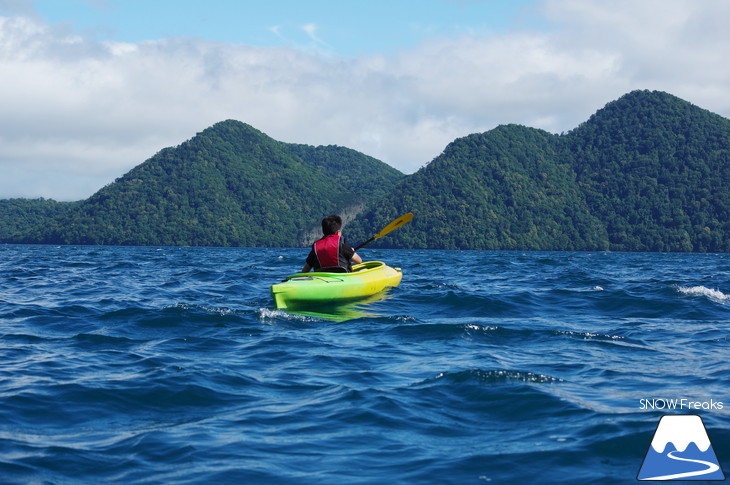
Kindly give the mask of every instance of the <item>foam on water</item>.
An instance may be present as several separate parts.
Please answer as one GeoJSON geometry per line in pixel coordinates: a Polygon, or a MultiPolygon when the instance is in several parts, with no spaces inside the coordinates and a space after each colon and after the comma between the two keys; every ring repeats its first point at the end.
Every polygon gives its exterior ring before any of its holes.
{"type": "Polygon", "coordinates": [[[696,296],[704,296],[715,301],[722,302],[730,300],[730,295],[724,293],[716,289],[711,289],[704,286],[696,286],[688,287],[678,286],[677,288],[679,292],[685,295],[696,296]]]}

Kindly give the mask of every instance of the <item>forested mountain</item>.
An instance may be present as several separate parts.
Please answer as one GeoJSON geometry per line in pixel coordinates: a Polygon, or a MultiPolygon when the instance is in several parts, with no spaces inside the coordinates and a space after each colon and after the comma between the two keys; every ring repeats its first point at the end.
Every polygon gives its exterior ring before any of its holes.
{"type": "Polygon", "coordinates": [[[14,236],[6,237],[9,241],[67,244],[262,246],[296,246],[301,244],[306,232],[318,224],[322,216],[337,211],[356,211],[369,201],[385,193],[403,174],[384,163],[350,149],[339,147],[314,147],[278,142],[244,123],[229,120],[212,126],[179,146],[165,149],[93,195],[66,211],[14,236]]]}
{"type": "Polygon", "coordinates": [[[730,120],[707,111],[666,93],[637,91],[609,104],[568,135],[570,151],[567,157],[572,160],[579,184],[591,211],[606,227],[610,249],[634,251],[730,251],[730,120]]]}
{"type": "Polygon", "coordinates": [[[438,158],[415,174],[401,181],[390,194],[359,216],[347,229],[352,239],[358,240],[398,215],[410,211],[416,214],[413,222],[378,242],[384,247],[478,249],[609,250],[650,251],[730,251],[730,121],[664,92],[634,91],[609,104],[576,129],[564,135],[554,135],[534,129],[511,125],[454,140],[438,158]]]}
{"type": "Polygon", "coordinates": [[[350,242],[364,241],[406,211],[416,214],[413,221],[372,246],[410,248],[559,250],[700,251],[730,252],[730,121],[664,92],[634,91],[610,103],[572,131],[559,135],[518,125],[508,125],[454,140],[440,155],[413,175],[407,176],[379,161],[345,147],[316,147],[279,142],[243,123],[229,120],[210,127],[181,145],[163,150],[85,201],[65,203],[11,199],[0,202],[0,241],[66,244],[300,246],[317,234],[320,217],[336,211],[356,218],[345,227],[350,242]]]}
{"type": "Polygon", "coordinates": [[[499,127],[487,133],[471,135],[452,142],[439,157],[415,174],[400,182],[390,195],[360,216],[347,229],[351,238],[360,239],[370,230],[405,212],[414,212],[415,218],[411,223],[384,239],[383,244],[391,247],[462,249],[548,249],[575,250],[587,248],[607,248],[605,231],[602,224],[592,215],[576,181],[576,177],[571,165],[564,157],[565,151],[560,138],[543,131],[515,125],[499,127]]]}

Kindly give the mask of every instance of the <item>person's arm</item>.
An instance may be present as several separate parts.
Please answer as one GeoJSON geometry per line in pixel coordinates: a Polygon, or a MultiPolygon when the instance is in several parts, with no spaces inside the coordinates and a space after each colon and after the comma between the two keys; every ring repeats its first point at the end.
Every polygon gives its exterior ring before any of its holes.
{"type": "Polygon", "coordinates": [[[317,260],[316,255],[314,251],[314,249],[311,249],[305,261],[305,263],[302,269],[301,273],[306,273],[310,271],[312,269],[317,266],[317,260]]]}
{"type": "Polygon", "coordinates": [[[351,267],[353,263],[358,264],[362,263],[362,259],[349,244],[344,244],[342,247],[342,254],[350,263],[351,267]]]}

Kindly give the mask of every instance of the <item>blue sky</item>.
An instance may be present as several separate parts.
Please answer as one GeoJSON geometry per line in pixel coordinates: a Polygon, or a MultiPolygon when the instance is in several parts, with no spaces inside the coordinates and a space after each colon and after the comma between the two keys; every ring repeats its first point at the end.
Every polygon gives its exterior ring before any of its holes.
{"type": "Polygon", "coordinates": [[[315,47],[337,56],[350,56],[374,53],[385,53],[404,48],[410,48],[431,37],[482,34],[524,27],[539,20],[529,9],[535,0],[370,0],[366,1],[320,0],[311,1],[295,0],[211,0],[204,2],[195,0],[36,0],[35,7],[45,20],[56,23],[66,22],[75,30],[102,40],[135,42],[173,37],[191,37],[249,45],[287,47],[292,46],[315,47]]]}
{"type": "Polygon", "coordinates": [[[406,173],[413,173],[436,157],[454,139],[511,122],[559,133],[576,127],[609,102],[637,88],[665,91],[726,117],[730,117],[730,66],[728,61],[730,2],[723,0],[377,0],[359,1],[225,0],[0,0],[0,191],[0,197],[42,197],[66,200],[84,199],[166,147],[178,145],[214,123],[231,118],[242,121],[283,142],[347,146],[377,158],[406,173]]]}

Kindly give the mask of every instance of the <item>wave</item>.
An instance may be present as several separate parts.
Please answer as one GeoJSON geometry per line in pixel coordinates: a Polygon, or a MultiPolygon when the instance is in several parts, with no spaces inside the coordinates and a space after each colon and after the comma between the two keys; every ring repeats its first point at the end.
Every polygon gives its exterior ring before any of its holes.
{"type": "Polygon", "coordinates": [[[473,380],[482,383],[499,383],[514,382],[537,383],[551,383],[562,382],[562,379],[543,374],[524,371],[501,369],[492,369],[488,370],[480,369],[472,369],[470,370],[451,372],[442,372],[435,376],[434,380],[446,379],[448,381],[455,383],[461,383],[473,380]]]}
{"type": "Polygon", "coordinates": [[[308,322],[318,322],[323,320],[323,318],[318,318],[317,316],[290,312],[283,310],[268,308],[260,308],[255,311],[259,320],[264,323],[270,323],[274,321],[308,322]]]}
{"type": "Polygon", "coordinates": [[[704,286],[700,286],[686,287],[678,286],[677,290],[682,294],[690,296],[703,296],[708,298],[714,301],[722,302],[730,300],[730,294],[726,294],[718,290],[711,289],[704,286]]]}

